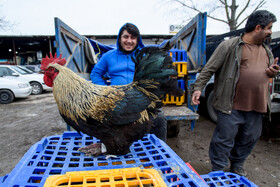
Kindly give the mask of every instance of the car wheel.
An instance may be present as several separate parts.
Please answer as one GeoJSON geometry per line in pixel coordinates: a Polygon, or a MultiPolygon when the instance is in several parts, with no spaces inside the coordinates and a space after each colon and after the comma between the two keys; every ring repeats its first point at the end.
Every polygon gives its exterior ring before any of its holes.
{"type": "Polygon", "coordinates": [[[43,91],[43,89],[40,83],[36,82],[34,82],[30,83],[30,84],[32,88],[32,92],[31,92],[33,95],[37,95],[42,93],[43,91]]]}
{"type": "Polygon", "coordinates": [[[0,103],[2,104],[6,104],[10,103],[14,100],[14,96],[12,92],[8,90],[0,90],[0,103]]]}
{"type": "Polygon", "coordinates": [[[207,99],[207,111],[209,116],[212,121],[216,123],[217,121],[217,112],[213,105],[213,103],[214,91],[212,90],[209,95],[207,99]]]}

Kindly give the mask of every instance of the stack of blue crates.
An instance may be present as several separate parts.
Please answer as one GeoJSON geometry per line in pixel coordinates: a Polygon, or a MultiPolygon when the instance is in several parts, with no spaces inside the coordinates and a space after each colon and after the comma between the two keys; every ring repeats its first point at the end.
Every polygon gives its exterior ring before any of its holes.
{"type": "MultiPolygon", "coordinates": [[[[188,105],[188,108],[195,112],[196,112],[198,108],[197,104],[196,106],[192,106],[191,104],[191,100],[190,91],[189,93],[192,84],[195,82],[196,78],[196,73],[190,73],[187,71],[184,77],[180,77],[179,76],[178,81],[184,81],[184,83],[187,87],[186,90],[184,87],[185,92],[187,92],[185,95],[186,99],[185,99],[188,105]],[[186,80],[187,81],[187,85],[185,82],[186,80]]],[[[188,56],[186,51],[182,49],[171,49],[170,52],[174,63],[175,62],[188,62],[188,56]]]]}
{"type": "Polygon", "coordinates": [[[162,141],[155,136],[150,134],[146,135],[143,139],[134,142],[130,149],[130,154],[119,156],[115,158],[106,159],[104,155],[96,157],[89,157],[78,151],[79,148],[94,143],[101,142],[97,139],[83,134],[81,135],[73,131],[68,131],[60,135],[56,135],[45,138],[33,145],[9,174],[1,178],[0,184],[4,187],[42,187],[49,176],[54,175],[58,175],[73,171],[105,170],[112,169],[138,167],[145,169],[156,169],[160,174],[167,186],[174,187],[185,187],[190,186],[194,187],[213,186],[235,186],[257,186],[245,178],[234,174],[216,173],[211,173],[208,175],[199,176],[193,169],[183,162],[177,154],[162,141]]]}
{"type": "MultiPolygon", "coordinates": [[[[187,54],[185,50],[172,49],[169,51],[171,58],[172,56],[173,64],[174,65],[175,65],[178,72],[178,86],[184,90],[185,91],[186,91],[185,86],[186,85],[185,81],[187,73],[187,54]]],[[[186,102],[185,98],[185,94],[181,97],[177,97],[175,98],[174,96],[168,95],[166,97],[163,101],[164,104],[172,104],[181,105],[186,102]]]]}

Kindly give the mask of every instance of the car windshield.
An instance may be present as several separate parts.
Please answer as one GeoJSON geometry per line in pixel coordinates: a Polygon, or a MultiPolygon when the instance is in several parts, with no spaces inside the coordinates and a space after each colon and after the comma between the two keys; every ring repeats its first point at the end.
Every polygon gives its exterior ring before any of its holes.
{"type": "Polygon", "coordinates": [[[35,72],[23,66],[16,66],[19,68],[25,71],[30,74],[33,74],[35,72]]]}
{"type": "Polygon", "coordinates": [[[20,74],[24,75],[25,74],[31,74],[29,73],[28,72],[23,70],[16,66],[11,66],[11,68],[20,74]]]}

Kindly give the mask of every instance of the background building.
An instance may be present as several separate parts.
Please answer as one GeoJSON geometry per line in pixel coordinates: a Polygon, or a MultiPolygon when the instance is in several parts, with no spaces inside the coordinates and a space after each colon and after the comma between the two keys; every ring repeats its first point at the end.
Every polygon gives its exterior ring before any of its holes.
{"type": "MultiPolygon", "coordinates": [[[[56,51],[55,42],[55,35],[50,35],[48,36],[0,36],[0,63],[7,63],[20,65],[31,64],[40,64],[42,58],[49,54],[51,52],[53,55],[56,51]]],[[[174,35],[142,35],[143,43],[146,45],[160,44],[165,40],[169,39],[174,35]]],[[[99,42],[106,45],[115,45],[116,43],[117,35],[100,35],[96,36],[84,36],[90,38],[99,42]]]]}

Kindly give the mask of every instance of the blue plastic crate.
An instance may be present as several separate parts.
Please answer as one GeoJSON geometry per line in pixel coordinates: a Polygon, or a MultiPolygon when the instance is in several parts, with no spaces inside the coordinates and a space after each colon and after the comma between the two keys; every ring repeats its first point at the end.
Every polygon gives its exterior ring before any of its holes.
{"type": "Polygon", "coordinates": [[[8,176],[8,174],[4,176],[1,176],[0,179],[0,184],[2,184],[8,176]]]}
{"type": "Polygon", "coordinates": [[[178,87],[183,88],[181,89],[185,90],[185,81],[183,79],[179,79],[177,80],[178,82],[178,87]]]}
{"type": "Polygon", "coordinates": [[[228,172],[218,171],[214,171],[216,172],[210,172],[209,174],[205,175],[201,175],[201,176],[206,183],[211,187],[222,186],[237,187],[235,186],[242,187],[257,187],[257,185],[250,181],[246,178],[244,176],[240,176],[236,174],[228,172]]]}
{"type": "Polygon", "coordinates": [[[170,51],[172,58],[173,62],[187,62],[187,54],[185,50],[181,49],[171,49],[170,51]]]}
{"type": "Polygon", "coordinates": [[[150,134],[145,136],[144,138],[133,143],[133,144],[130,148],[130,153],[116,158],[110,158],[106,160],[104,156],[92,157],[88,157],[76,150],[81,147],[100,141],[87,135],[80,135],[74,131],[68,131],[61,135],[57,135],[44,138],[35,144],[30,148],[12,171],[4,181],[1,186],[18,187],[36,187],[43,186],[47,178],[51,175],[55,175],[64,174],[70,171],[82,171],[108,169],[138,167],[147,169],[148,168],[152,168],[158,170],[166,184],[171,187],[180,187],[191,186],[193,187],[208,186],[191,168],[187,166],[179,156],[166,144],[155,136],[150,134]]]}

